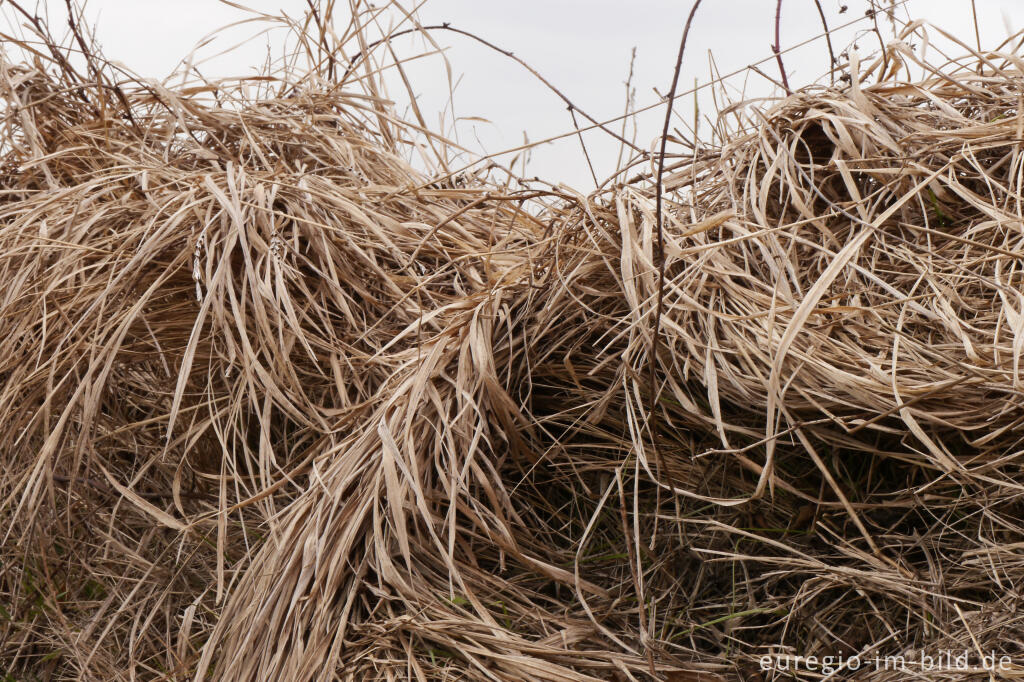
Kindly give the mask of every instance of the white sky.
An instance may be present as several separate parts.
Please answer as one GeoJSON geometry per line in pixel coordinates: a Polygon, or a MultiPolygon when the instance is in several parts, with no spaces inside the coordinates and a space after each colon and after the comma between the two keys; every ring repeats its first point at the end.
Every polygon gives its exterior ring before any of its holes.
{"type": "MultiPolygon", "coordinates": [[[[659,101],[654,89],[667,92],[685,18],[692,4],[687,0],[427,0],[418,12],[424,24],[449,22],[510,50],[530,64],[586,112],[601,120],[622,114],[625,100],[624,84],[633,47],[637,48],[634,83],[639,107],[659,101]]],[[[524,132],[534,141],[573,130],[565,105],[519,65],[460,36],[436,32],[435,39],[445,47],[456,79],[455,114],[487,118],[489,123],[462,120],[457,129],[459,142],[476,151],[493,152],[522,144],[524,132]]],[[[162,79],[205,36],[218,27],[247,18],[244,12],[214,0],[89,0],[86,11],[107,57],[124,63],[144,76],[162,79]]],[[[690,35],[680,89],[709,80],[709,52],[723,74],[771,56],[776,0],[705,0],[690,35]]],[[[594,186],[577,138],[534,149],[528,172],[584,189],[594,186]]],[[[925,19],[973,44],[974,34],[970,0],[906,0],[899,16],[925,19]]],[[[994,48],[1013,30],[1024,28],[1024,4],[1018,0],[976,0],[983,47],[994,48]]],[[[410,77],[417,88],[421,109],[436,122],[449,99],[445,71],[439,58],[410,63],[410,77]]],[[[781,35],[783,49],[820,33],[820,19],[812,0],[784,0],[781,35]]],[[[799,88],[827,71],[827,53],[823,39],[784,57],[791,85],[799,88]]],[[[267,38],[260,38],[230,57],[211,63],[204,73],[209,77],[251,74],[266,56],[267,38]]],[[[584,135],[599,180],[604,180],[616,167],[619,143],[599,130],[584,135]]],[[[832,28],[863,15],[867,0],[820,0],[832,28]],[[842,3],[850,8],[840,16],[842,3]]],[[[265,12],[301,16],[306,0],[238,0],[243,4],[265,12]]],[[[637,145],[649,149],[662,128],[663,108],[639,119],[637,145]]],[[[750,95],[770,95],[771,82],[749,72],[729,81],[735,98],[744,86],[750,95]]],[[[855,39],[865,52],[878,48],[878,39],[848,29],[833,36],[837,52],[855,39]]],[[[420,54],[425,44],[421,38],[411,36],[395,40],[394,48],[402,57],[420,54]]],[[[55,29],[66,15],[63,0],[43,0],[55,29]]],[[[695,102],[685,97],[675,107],[680,116],[692,124],[695,102]]],[[[221,37],[199,54],[205,54],[229,47],[233,43],[221,37]]],[[[764,73],[777,80],[778,67],[772,58],[760,66],[764,73]]],[[[231,34],[237,38],[259,30],[251,24],[231,34]]],[[[712,101],[702,96],[701,115],[711,114],[712,101]]]]}

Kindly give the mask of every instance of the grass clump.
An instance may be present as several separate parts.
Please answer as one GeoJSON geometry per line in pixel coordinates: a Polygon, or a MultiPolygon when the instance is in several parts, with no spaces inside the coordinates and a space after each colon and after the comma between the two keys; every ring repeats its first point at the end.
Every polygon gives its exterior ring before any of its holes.
{"type": "MultiPolygon", "coordinates": [[[[648,174],[589,196],[525,181],[498,167],[458,174],[456,144],[398,115],[382,89],[383,42],[371,40],[377,10],[357,7],[344,31],[327,12],[277,20],[298,40],[290,66],[253,79],[157,85],[108,64],[76,32],[77,58],[36,21],[32,40],[8,41],[0,66],[3,168],[0,191],[0,669],[12,679],[319,679],[684,680],[755,679],[763,656],[889,655],[954,649],[1021,655],[1015,576],[1022,563],[1021,353],[1024,348],[1020,61],[1014,45],[935,68],[925,81],[902,78],[914,53],[895,48],[876,62],[848,63],[846,84],[804,89],[757,110],[717,146],[672,158],[664,183],[664,282],[654,264],[656,185],[648,174]]],[[[899,672],[867,668],[856,679],[901,679],[899,672]]]]}

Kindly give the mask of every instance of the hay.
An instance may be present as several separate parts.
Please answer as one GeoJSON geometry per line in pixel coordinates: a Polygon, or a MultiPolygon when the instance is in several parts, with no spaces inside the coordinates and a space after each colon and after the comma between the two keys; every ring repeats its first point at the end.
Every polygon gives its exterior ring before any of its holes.
{"type": "MultiPolygon", "coordinates": [[[[802,90],[763,111],[719,147],[674,159],[666,183],[664,310],[656,325],[655,191],[646,176],[589,197],[531,185],[500,170],[454,176],[455,143],[397,116],[381,87],[385,43],[371,40],[378,9],[358,13],[336,39],[328,12],[289,25],[298,39],[295,64],[259,79],[168,87],[127,76],[86,47],[85,68],[76,68],[40,23],[28,59],[0,62],[4,123],[0,218],[0,501],[0,670],[27,679],[420,680],[756,679],[763,654],[825,655],[966,649],[1022,656],[1016,576],[1021,567],[1020,362],[1024,336],[1020,60],[1012,49],[948,66],[921,83],[900,81],[901,65],[915,56],[899,44],[872,65],[848,64],[849,86],[802,90]],[[412,153],[425,155],[434,172],[412,167],[412,153]]],[[[875,669],[839,675],[900,680],[905,673],[875,669]]]]}

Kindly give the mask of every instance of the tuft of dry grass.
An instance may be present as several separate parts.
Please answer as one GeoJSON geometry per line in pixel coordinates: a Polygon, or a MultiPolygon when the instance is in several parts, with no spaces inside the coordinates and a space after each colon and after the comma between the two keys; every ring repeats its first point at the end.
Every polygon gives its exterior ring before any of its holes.
{"type": "MultiPolygon", "coordinates": [[[[758,680],[762,656],[902,655],[964,649],[1024,657],[1018,572],[1024,565],[1021,354],[1024,349],[1021,58],[1016,44],[933,67],[924,81],[906,80],[911,28],[878,61],[851,59],[836,86],[803,89],[740,120],[720,146],[670,158],[660,197],[652,172],[590,196],[528,183],[497,167],[455,176],[457,144],[397,114],[383,87],[388,41],[375,39],[380,10],[354,3],[349,25],[322,6],[300,21],[267,17],[292,29],[298,46],[288,67],[238,81],[154,84],[106,63],[76,30],[74,56],[26,11],[32,38],[7,40],[0,61],[0,463],[0,670],[13,679],[204,680],[758,680]],[[663,201],[664,278],[655,265],[659,202],[663,201]]],[[[909,673],[868,667],[832,678],[898,680],[909,673]]],[[[409,13],[395,31],[430,32],[409,13]]],[[[928,679],[968,679],[977,672],[947,672],[928,679]]]]}

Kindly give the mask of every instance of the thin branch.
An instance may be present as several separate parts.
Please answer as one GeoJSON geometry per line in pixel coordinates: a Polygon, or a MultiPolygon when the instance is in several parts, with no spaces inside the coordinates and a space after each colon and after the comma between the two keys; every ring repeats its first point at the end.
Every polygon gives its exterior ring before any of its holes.
{"type": "MultiPolygon", "coordinates": [[[[835,82],[835,67],[837,63],[837,59],[835,55],[831,39],[831,31],[828,25],[827,19],[821,4],[820,0],[814,0],[823,27],[830,59],[830,78],[833,85],[835,82]]],[[[778,44],[778,36],[776,40],[778,44]]]]}
{"type": "MultiPolygon", "coordinates": [[[[132,126],[138,130],[138,125],[133,115],[131,106],[121,88],[112,83],[108,86],[103,77],[102,70],[96,63],[96,55],[84,38],[79,27],[80,22],[75,19],[76,7],[71,0],[65,0],[68,13],[68,23],[71,31],[80,48],[96,86],[97,92],[100,97],[101,107],[109,98],[101,96],[104,90],[112,90],[119,100],[125,114],[132,126]]],[[[79,8],[78,12],[80,18],[81,12],[79,8]]]]}
{"type": "Polygon", "coordinates": [[[596,188],[600,185],[587,148],[578,124],[574,109],[571,105],[568,109],[572,118],[574,127],[577,131],[579,140],[591,175],[596,188]]]}
{"type": "Polygon", "coordinates": [[[663,201],[663,181],[668,134],[670,127],[672,110],[681,70],[687,40],[693,20],[702,0],[695,0],[685,25],[674,70],[672,82],[666,101],[667,106],[660,146],[657,167],[655,202],[656,202],[656,231],[657,243],[656,264],[658,271],[656,307],[649,365],[649,408],[650,430],[656,451],[657,414],[658,394],[656,375],[656,367],[664,302],[665,259],[663,201]]]}
{"type": "Polygon", "coordinates": [[[336,62],[333,51],[329,48],[327,37],[326,28],[320,16],[316,3],[312,0],[307,0],[311,15],[316,23],[319,33],[320,44],[327,57],[328,63],[328,80],[332,81],[334,77],[335,65],[336,62]]]}
{"type": "Polygon", "coordinates": [[[781,75],[782,83],[787,95],[792,94],[788,81],[782,57],[780,37],[782,0],[777,0],[775,20],[775,41],[772,47],[773,52],[776,58],[781,75]]]}
{"type": "Polygon", "coordinates": [[[560,98],[570,109],[578,112],[595,127],[603,131],[646,158],[649,153],[607,127],[607,122],[601,122],[589,115],[531,66],[512,52],[504,49],[468,31],[452,27],[448,21],[442,24],[412,28],[399,31],[368,44],[366,48],[353,56],[349,66],[341,80],[343,84],[355,69],[360,59],[365,57],[368,52],[378,45],[392,40],[400,36],[428,31],[447,31],[467,37],[511,59],[521,65],[550,90],[560,98]]]}

